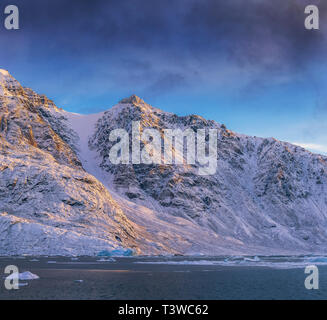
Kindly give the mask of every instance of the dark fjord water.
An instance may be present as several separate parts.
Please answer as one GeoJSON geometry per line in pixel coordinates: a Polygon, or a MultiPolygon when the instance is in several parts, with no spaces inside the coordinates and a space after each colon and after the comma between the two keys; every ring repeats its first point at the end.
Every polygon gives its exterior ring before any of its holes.
{"type": "Polygon", "coordinates": [[[310,299],[327,299],[327,271],[326,258],[305,256],[299,257],[130,257],[126,258],[86,257],[71,258],[67,257],[0,257],[1,282],[0,287],[0,299],[171,299],[310,299]],[[38,280],[20,280],[21,285],[18,290],[6,290],[4,284],[5,277],[4,270],[7,265],[14,265],[18,267],[20,272],[29,271],[39,276],[38,280]],[[304,285],[305,278],[309,276],[303,272],[307,265],[317,265],[319,272],[319,290],[307,290],[304,285]]]}

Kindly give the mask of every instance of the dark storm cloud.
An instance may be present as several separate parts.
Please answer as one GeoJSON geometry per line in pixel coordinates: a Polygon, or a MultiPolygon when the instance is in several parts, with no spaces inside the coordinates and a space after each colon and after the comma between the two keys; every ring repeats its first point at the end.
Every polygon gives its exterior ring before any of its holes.
{"type": "MultiPolygon", "coordinates": [[[[200,48],[206,42],[213,47],[221,46],[229,52],[231,59],[235,59],[240,65],[266,63],[270,62],[270,56],[275,56],[277,62],[284,62],[288,64],[295,64],[304,59],[311,58],[318,53],[325,35],[324,29],[317,32],[308,31],[304,27],[304,12],[305,4],[318,4],[322,18],[326,15],[327,3],[318,1],[305,1],[287,0],[262,1],[256,0],[249,1],[237,0],[224,2],[211,0],[202,3],[198,2],[194,5],[187,19],[189,28],[193,31],[193,38],[195,42],[199,40],[200,48]]],[[[274,63],[270,64],[275,67],[274,63]]]]}
{"type": "Polygon", "coordinates": [[[205,81],[215,83],[216,79],[235,76],[229,80],[237,82],[239,77],[235,71],[230,74],[228,70],[222,70],[226,61],[230,67],[245,71],[245,87],[255,84],[269,82],[306,69],[325,58],[324,45],[326,25],[327,2],[315,0],[247,0],[168,0],[164,1],[152,0],[94,0],[47,1],[41,0],[15,0],[21,11],[21,30],[15,35],[8,36],[8,33],[0,32],[1,45],[7,48],[0,54],[0,58],[14,58],[22,54],[28,61],[35,59],[48,65],[49,71],[69,68],[79,74],[88,74],[97,73],[100,80],[114,77],[118,84],[129,86],[140,86],[141,91],[151,90],[158,93],[205,81]],[[319,4],[322,28],[319,32],[304,30],[304,7],[308,4],[319,4]]]}
{"type": "Polygon", "coordinates": [[[297,0],[247,0],[169,0],[165,1],[153,0],[127,0],[123,1],[109,0],[72,0],[68,1],[58,0],[54,1],[32,0],[28,1],[16,0],[17,4],[21,7],[22,27],[28,32],[32,32],[37,36],[44,34],[48,35],[48,41],[58,40],[72,47],[78,48],[90,45],[95,45],[94,50],[121,47],[161,48],[163,50],[183,50],[193,51],[196,55],[209,50],[228,47],[232,58],[238,59],[241,63],[245,58],[248,62],[256,63],[263,59],[271,42],[285,49],[284,55],[301,57],[311,52],[312,44],[319,43],[323,36],[323,32],[309,32],[303,28],[305,4],[319,3],[322,18],[326,13],[327,3],[316,0],[301,1],[297,0]]]}

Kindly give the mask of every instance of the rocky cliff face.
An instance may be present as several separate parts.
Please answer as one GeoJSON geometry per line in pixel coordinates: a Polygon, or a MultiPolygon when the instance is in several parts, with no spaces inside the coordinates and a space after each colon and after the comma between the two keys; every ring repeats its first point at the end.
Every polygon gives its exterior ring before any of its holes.
{"type": "Polygon", "coordinates": [[[123,100],[111,109],[98,115],[83,116],[69,113],[57,108],[51,100],[23,87],[5,71],[1,69],[0,76],[0,254],[94,254],[101,250],[123,247],[133,248],[135,252],[147,254],[171,253],[192,254],[196,253],[211,254],[269,254],[325,252],[327,236],[327,157],[313,154],[297,146],[275,140],[245,136],[229,131],[225,126],[195,115],[182,117],[154,108],[135,96],[123,100]],[[190,165],[142,164],[115,165],[110,162],[109,151],[114,143],[108,140],[112,129],[122,128],[131,134],[133,121],[140,121],[141,131],[151,127],[162,133],[164,129],[216,129],[218,133],[217,140],[217,170],[214,175],[198,175],[199,163],[190,165]]]}
{"type": "Polygon", "coordinates": [[[97,179],[85,172],[76,154],[75,144],[79,137],[67,125],[65,113],[56,107],[53,102],[29,89],[24,88],[3,69],[0,74],[0,214],[0,254],[94,254],[101,250],[108,250],[122,246],[132,248],[137,252],[141,251],[142,245],[140,240],[143,236],[144,230],[127,219],[119,205],[112,197],[108,191],[97,179]]]}
{"type": "Polygon", "coordinates": [[[23,145],[35,147],[50,154],[60,163],[70,165],[77,168],[81,166],[80,162],[71,147],[70,143],[73,135],[68,128],[60,127],[62,118],[60,115],[60,110],[56,107],[52,101],[41,95],[39,95],[30,89],[24,88],[8,73],[2,71],[0,74],[0,102],[1,106],[0,125],[0,130],[2,137],[6,139],[11,145],[23,145]]]}
{"type": "Polygon", "coordinates": [[[119,192],[132,201],[144,204],[155,203],[155,207],[166,214],[182,217],[213,231],[220,236],[237,240],[246,245],[254,245],[281,248],[292,248],[296,250],[313,250],[324,247],[326,242],[327,202],[326,192],[327,174],[327,157],[313,154],[300,147],[275,140],[251,137],[234,133],[216,122],[207,120],[195,115],[181,117],[161,111],[150,106],[140,99],[132,96],[131,98],[122,100],[118,105],[104,113],[103,117],[99,119],[94,135],[90,138],[90,146],[96,149],[100,156],[102,168],[113,176],[113,185],[119,192]],[[165,128],[185,130],[189,128],[195,131],[202,128],[218,129],[217,154],[218,167],[215,175],[201,176],[197,174],[197,165],[114,165],[110,163],[108,153],[113,143],[109,141],[109,133],[116,128],[124,128],[131,134],[131,121],[140,121],[141,131],[149,127],[161,130],[165,128]]]}

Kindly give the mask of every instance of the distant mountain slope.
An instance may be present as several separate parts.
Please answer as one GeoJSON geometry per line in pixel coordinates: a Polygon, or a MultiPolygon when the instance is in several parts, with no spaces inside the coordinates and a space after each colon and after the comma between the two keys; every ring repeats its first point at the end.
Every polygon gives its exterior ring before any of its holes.
{"type": "Polygon", "coordinates": [[[100,251],[121,247],[132,248],[136,253],[147,254],[259,254],[322,253],[327,252],[327,158],[307,151],[300,147],[276,140],[251,137],[234,133],[222,125],[195,115],[181,117],[152,107],[136,96],[124,99],[111,109],[96,115],[81,115],[70,113],[56,107],[52,101],[30,89],[24,88],[5,70],[0,70],[0,254],[95,254],[100,251]],[[109,141],[109,134],[113,129],[122,128],[131,133],[132,121],[140,121],[141,129],[154,128],[162,133],[164,129],[214,129],[218,131],[217,161],[218,165],[216,173],[212,175],[198,175],[199,165],[132,164],[128,165],[114,165],[109,160],[109,150],[114,143],[109,141]]]}
{"type": "Polygon", "coordinates": [[[151,203],[153,208],[168,215],[178,216],[192,221],[226,239],[233,239],[241,242],[246,246],[264,246],[268,248],[280,248],[294,250],[325,250],[327,233],[327,166],[326,157],[310,153],[302,148],[271,138],[267,139],[245,136],[227,130],[225,126],[194,115],[181,117],[153,108],[137,97],[122,100],[118,105],[104,113],[97,123],[95,132],[89,143],[100,154],[100,167],[112,175],[112,184],[118,192],[133,201],[146,206],[151,203]],[[218,130],[218,166],[216,174],[205,176],[197,175],[197,165],[112,165],[107,156],[113,143],[109,141],[109,132],[116,128],[124,128],[131,134],[131,121],[140,121],[142,130],[146,128],[155,128],[162,132],[164,128],[183,129],[191,128],[195,131],[201,128],[214,128],[218,130]]]}

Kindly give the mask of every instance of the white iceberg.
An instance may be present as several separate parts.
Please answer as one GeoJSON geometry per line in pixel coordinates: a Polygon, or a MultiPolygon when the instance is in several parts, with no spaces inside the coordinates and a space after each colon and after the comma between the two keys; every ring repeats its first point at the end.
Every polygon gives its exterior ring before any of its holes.
{"type": "Polygon", "coordinates": [[[134,253],[132,249],[128,248],[127,249],[121,248],[117,248],[119,249],[110,250],[112,251],[107,250],[103,250],[98,253],[97,256],[103,257],[104,256],[109,256],[107,257],[114,256],[118,257],[129,256],[133,256],[134,253]]]}
{"type": "MultiPolygon", "coordinates": [[[[18,274],[18,279],[21,280],[30,280],[39,279],[39,276],[28,271],[21,273],[18,274]]],[[[12,279],[16,279],[17,277],[17,273],[13,273],[6,278],[7,279],[11,280],[12,279]]]]}
{"type": "Polygon", "coordinates": [[[113,258],[108,258],[104,259],[106,258],[102,258],[96,261],[101,262],[115,262],[117,261],[113,258]]]}
{"type": "Polygon", "coordinates": [[[244,261],[253,262],[257,262],[261,261],[259,257],[257,256],[253,257],[255,258],[250,258],[246,257],[245,256],[244,261]]]}

